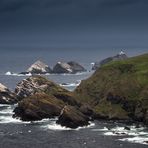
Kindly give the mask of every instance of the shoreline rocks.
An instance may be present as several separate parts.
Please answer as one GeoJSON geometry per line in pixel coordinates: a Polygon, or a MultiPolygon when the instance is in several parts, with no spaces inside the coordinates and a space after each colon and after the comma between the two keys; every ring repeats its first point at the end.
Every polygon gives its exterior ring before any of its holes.
{"type": "Polygon", "coordinates": [[[16,113],[12,116],[15,117],[19,117],[21,120],[26,121],[30,121],[41,120],[45,118],[52,118],[59,115],[61,110],[63,107],[64,103],[53,96],[52,95],[50,96],[46,94],[42,93],[37,93],[31,96],[26,98],[18,103],[18,105],[14,110],[13,112],[16,113]]]}
{"type": "Polygon", "coordinates": [[[60,117],[59,118],[58,123],[64,126],[72,128],[77,128],[78,126],[89,125],[88,121],[90,120],[88,114],[90,113],[90,109],[87,107],[82,107],[82,104],[78,101],[77,100],[72,92],[70,92],[62,87],[61,87],[53,82],[48,80],[45,78],[41,76],[32,76],[28,78],[23,80],[19,83],[18,84],[15,90],[16,93],[19,99],[18,106],[14,109],[14,113],[13,117],[15,118],[19,117],[21,120],[25,121],[29,121],[40,120],[46,118],[60,117]],[[61,113],[64,106],[68,106],[70,110],[67,117],[67,113],[60,116],[61,113]],[[71,122],[67,122],[69,120],[73,120],[73,125],[71,122]],[[77,115],[74,119],[73,115],[77,115]]]}
{"type": "Polygon", "coordinates": [[[13,104],[17,102],[17,98],[15,94],[8,89],[7,87],[0,83],[0,104],[13,104]]]}
{"type": "Polygon", "coordinates": [[[66,107],[65,105],[61,111],[60,115],[57,121],[57,123],[63,126],[65,126],[71,128],[76,128],[80,126],[85,126],[89,125],[89,121],[90,121],[89,117],[85,115],[77,109],[74,107],[66,105],[66,107]]]}

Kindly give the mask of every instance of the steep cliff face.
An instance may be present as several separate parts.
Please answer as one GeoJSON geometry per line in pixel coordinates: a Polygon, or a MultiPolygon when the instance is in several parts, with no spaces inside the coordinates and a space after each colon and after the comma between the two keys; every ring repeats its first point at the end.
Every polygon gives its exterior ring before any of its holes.
{"type": "Polygon", "coordinates": [[[113,119],[129,119],[129,118],[147,123],[148,105],[148,54],[147,54],[135,57],[122,61],[115,61],[100,67],[91,77],[86,80],[82,81],[80,85],[76,88],[75,93],[79,99],[80,101],[85,102],[89,104],[94,108],[96,115],[96,117],[102,118],[113,119]]]}

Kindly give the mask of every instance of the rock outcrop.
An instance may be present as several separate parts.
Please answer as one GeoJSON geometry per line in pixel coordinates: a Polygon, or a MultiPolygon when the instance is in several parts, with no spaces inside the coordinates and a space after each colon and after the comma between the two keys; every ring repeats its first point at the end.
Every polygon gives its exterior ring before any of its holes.
{"type": "Polygon", "coordinates": [[[76,108],[71,106],[67,106],[67,104],[61,111],[60,115],[57,121],[57,123],[63,126],[65,126],[71,128],[76,128],[80,126],[84,126],[89,125],[89,121],[90,119],[76,108]]]}
{"type": "Polygon", "coordinates": [[[59,62],[55,65],[53,69],[53,73],[62,74],[63,73],[67,73],[74,74],[78,72],[83,72],[87,70],[82,66],[76,62],[72,61],[71,61],[67,63],[65,62],[59,62]]]}
{"type": "Polygon", "coordinates": [[[67,127],[76,128],[79,126],[88,125],[89,116],[85,115],[91,111],[89,109],[85,107],[81,107],[82,105],[75,97],[73,93],[68,91],[65,89],[41,76],[32,76],[28,78],[21,81],[17,86],[15,90],[16,93],[20,101],[19,102],[17,107],[15,108],[13,117],[18,117],[22,119],[20,120],[29,121],[40,120],[44,118],[50,118],[58,116],[60,116],[58,122],[60,124],[67,127]],[[67,114],[64,114],[60,117],[62,111],[64,106],[67,106],[67,104],[70,109],[71,112],[69,112],[67,117],[67,114]],[[71,116],[73,123],[69,122],[68,123],[68,119],[70,122],[70,116],[71,116]],[[77,115],[75,118],[72,116],[77,115]],[[64,118],[66,120],[61,120],[64,118]]]}
{"type": "Polygon", "coordinates": [[[71,66],[72,72],[72,73],[83,72],[87,71],[83,66],[76,62],[72,61],[71,61],[67,63],[71,66]]]}
{"type": "Polygon", "coordinates": [[[61,74],[62,73],[72,73],[73,72],[70,65],[64,62],[58,62],[53,68],[53,73],[61,74]]]}
{"type": "Polygon", "coordinates": [[[129,120],[133,120],[143,122],[147,124],[148,122],[148,54],[144,54],[146,55],[136,56],[138,57],[129,58],[125,60],[115,61],[105,65],[103,65],[98,69],[96,71],[91,77],[86,80],[82,81],[75,91],[76,98],[79,98],[79,101],[84,102],[88,104],[94,109],[95,115],[96,118],[111,119],[129,120]]]}
{"type": "Polygon", "coordinates": [[[0,83],[0,104],[13,104],[17,102],[17,99],[15,94],[10,91],[7,87],[0,83]]]}
{"type": "Polygon", "coordinates": [[[24,99],[25,98],[33,95],[37,93],[44,93],[48,95],[52,95],[59,99],[64,101],[66,104],[66,102],[71,105],[79,105],[78,101],[76,101],[75,97],[74,97],[72,92],[70,92],[62,87],[51,81],[44,77],[40,76],[32,76],[28,78],[23,80],[17,84],[16,89],[15,87],[15,92],[19,99],[20,100],[24,99]]]}
{"type": "Polygon", "coordinates": [[[126,54],[125,53],[121,51],[120,53],[112,57],[105,58],[105,59],[99,62],[95,62],[92,68],[92,70],[95,70],[103,65],[108,63],[112,61],[117,61],[124,60],[128,58],[126,54]]]}
{"type": "Polygon", "coordinates": [[[18,106],[14,109],[14,113],[15,113],[13,117],[20,117],[21,120],[26,121],[31,121],[40,120],[44,118],[52,118],[56,116],[59,116],[60,112],[64,105],[63,101],[61,101],[56,98],[52,95],[49,96],[49,95],[42,93],[37,93],[33,95],[29,97],[28,97],[22,101],[18,103],[18,106]]]}
{"type": "Polygon", "coordinates": [[[52,73],[52,71],[49,66],[44,63],[43,62],[38,60],[39,61],[37,61],[29,67],[27,71],[25,72],[20,73],[23,74],[29,74],[27,73],[34,74],[41,74],[52,73]]]}

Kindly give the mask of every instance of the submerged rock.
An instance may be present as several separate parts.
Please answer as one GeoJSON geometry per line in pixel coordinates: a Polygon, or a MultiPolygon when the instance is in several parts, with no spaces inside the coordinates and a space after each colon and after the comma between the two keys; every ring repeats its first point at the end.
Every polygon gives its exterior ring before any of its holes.
{"type": "Polygon", "coordinates": [[[0,83],[0,104],[13,104],[17,102],[17,99],[15,94],[10,91],[7,87],[0,83]]]}
{"type": "Polygon", "coordinates": [[[82,66],[76,62],[72,61],[71,61],[67,63],[65,62],[59,62],[55,65],[53,69],[53,73],[61,74],[62,73],[69,73],[74,74],[78,72],[83,72],[87,70],[82,66]]]}
{"type": "Polygon", "coordinates": [[[20,73],[23,74],[29,74],[27,73],[34,74],[41,74],[52,73],[52,71],[49,66],[44,63],[43,62],[38,60],[39,61],[37,61],[29,67],[27,71],[25,72],[20,73]]]}
{"type": "Polygon", "coordinates": [[[105,59],[99,62],[95,62],[92,68],[92,70],[95,70],[101,66],[108,63],[112,61],[117,61],[124,60],[128,58],[126,54],[122,51],[120,53],[112,57],[105,58],[105,59]]]}
{"type": "Polygon", "coordinates": [[[57,121],[57,123],[63,126],[65,126],[71,128],[76,128],[80,126],[84,126],[89,125],[89,120],[91,119],[87,118],[89,117],[85,115],[77,109],[75,107],[69,106],[66,105],[61,111],[60,115],[57,121]]]}

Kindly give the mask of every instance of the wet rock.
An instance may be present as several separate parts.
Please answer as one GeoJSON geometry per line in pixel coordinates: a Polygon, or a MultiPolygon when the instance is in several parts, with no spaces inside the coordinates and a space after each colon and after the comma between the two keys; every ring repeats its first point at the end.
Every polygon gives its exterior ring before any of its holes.
{"type": "Polygon", "coordinates": [[[92,118],[93,118],[94,114],[94,112],[92,108],[87,104],[83,104],[85,105],[81,105],[80,110],[82,113],[92,118]]]}
{"type": "Polygon", "coordinates": [[[0,83],[0,104],[13,104],[17,102],[17,99],[15,94],[10,91],[7,87],[0,83]]]}
{"type": "Polygon", "coordinates": [[[65,108],[63,108],[57,121],[57,123],[63,126],[65,126],[71,128],[76,128],[80,126],[84,126],[89,125],[89,120],[91,120],[87,117],[89,116],[84,115],[84,114],[74,107],[67,105],[65,106],[63,107],[65,108]]]}
{"type": "Polygon", "coordinates": [[[130,128],[126,126],[123,128],[126,130],[130,130],[130,128]]]}
{"type": "Polygon", "coordinates": [[[44,63],[43,62],[38,60],[39,61],[37,61],[29,67],[27,71],[25,72],[21,72],[21,74],[29,74],[27,73],[34,74],[41,74],[52,73],[52,71],[49,66],[44,63]]]}

